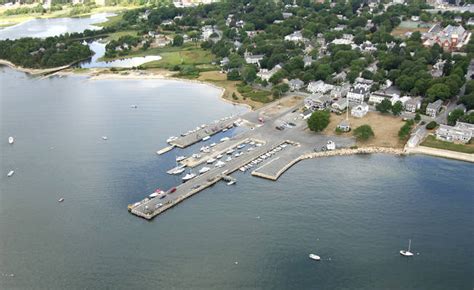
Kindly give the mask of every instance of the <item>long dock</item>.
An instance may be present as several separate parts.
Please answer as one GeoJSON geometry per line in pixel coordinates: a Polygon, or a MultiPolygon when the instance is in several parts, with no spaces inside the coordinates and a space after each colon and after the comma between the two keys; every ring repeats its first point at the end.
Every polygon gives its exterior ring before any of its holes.
{"type": "Polygon", "coordinates": [[[175,140],[169,142],[169,144],[180,148],[185,148],[198,142],[202,141],[202,139],[208,136],[211,136],[220,132],[223,130],[233,128],[234,124],[238,119],[238,117],[230,117],[222,120],[219,120],[213,123],[203,125],[197,128],[193,131],[188,133],[184,136],[180,136],[175,140]]]}

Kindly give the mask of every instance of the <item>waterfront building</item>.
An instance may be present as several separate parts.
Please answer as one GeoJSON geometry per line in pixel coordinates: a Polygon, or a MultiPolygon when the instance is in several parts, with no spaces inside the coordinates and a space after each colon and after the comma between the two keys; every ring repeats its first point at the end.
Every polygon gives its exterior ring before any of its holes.
{"type": "Polygon", "coordinates": [[[442,105],[442,100],[438,100],[434,102],[428,104],[426,108],[426,115],[433,117],[433,118],[437,116],[441,109],[442,105]]]}

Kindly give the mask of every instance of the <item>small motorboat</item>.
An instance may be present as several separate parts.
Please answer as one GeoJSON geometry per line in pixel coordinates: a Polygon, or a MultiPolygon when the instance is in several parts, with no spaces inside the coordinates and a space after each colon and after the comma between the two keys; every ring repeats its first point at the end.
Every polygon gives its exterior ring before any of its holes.
{"type": "Polygon", "coordinates": [[[207,160],[207,164],[211,164],[215,162],[217,160],[213,158],[211,158],[207,160]]]}
{"type": "Polygon", "coordinates": [[[103,141],[104,140],[108,140],[108,137],[106,136],[102,136],[103,141]]]}
{"type": "Polygon", "coordinates": [[[176,158],[176,162],[179,162],[184,160],[185,159],[187,158],[184,156],[179,156],[177,157],[176,158]]]}
{"type": "Polygon", "coordinates": [[[215,167],[219,167],[219,168],[224,166],[225,164],[226,163],[222,161],[218,161],[215,165],[215,167]]]}
{"type": "Polygon", "coordinates": [[[403,256],[408,257],[410,257],[414,255],[410,250],[411,250],[411,239],[409,239],[409,241],[408,250],[400,250],[400,254],[403,256]]]}
{"type": "Polygon", "coordinates": [[[196,159],[202,158],[201,157],[201,155],[199,154],[194,153],[196,154],[192,154],[192,157],[196,159]]]}
{"type": "Polygon", "coordinates": [[[244,148],[246,145],[245,143],[238,145],[237,148],[240,149],[244,148]]]}
{"type": "Polygon", "coordinates": [[[189,172],[191,173],[186,174],[182,179],[184,183],[185,182],[192,179],[192,178],[196,177],[196,174],[189,172]]]}
{"type": "Polygon", "coordinates": [[[309,258],[316,261],[320,261],[321,258],[319,258],[321,257],[315,254],[309,254],[309,258]]]}
{"type": "Polygon", "coordinates": [[[216,159],[219,159],[223,157],[223,156],[224,155],[220,154],[216,156],[216,159]]]}
{"type": "Polygon", "coordinates": [[[230,140],[230,138],[228,137],[224,137],[220,139],[220,142],[224,142],[230,140]]]}
{"type": "Polygon", "coordinates": [[[231,149],[227,151],[226,154],[230,155],[234,153],[236,151],[233,149],[231,149]]]}
{"type": "Polygon", "coordinates": [[[210,139],[210,136],[204,136],[206,137],[202,138],[202,141],[205,141],[210,139]]]}
{"type": "Polygon", "coordinates": [[[242,155],[244,153],[240,152],[236,152],[238,153],[234,154],[235,157],[238,157],[242,155]]]}
{"type": "Polygon", "coordinates": [[[14,137],[10,136],[8,139],[8,142],[9,144],[13,144],[15,140],[14,141],[14,137]]]}
{"type": "Polygon", "coordinates": [[[229,129],[225,128],[221,130],[223,131],[221,132],[225,132],[229,129]]]}
{"type": "Polygon", "coordinates": [[[178,139],[178,137],[173,136],[169,137],[166,141],[168,143],[169,143],[178,139]]]}
{"type": "Polygon", "coordinates": [[[236,181],[234,180],[230,180],[232,181],[227,182],[227,185],[232,185],[236,183],[236,181]]]}
{"type": "Polygon", "coordinates": [[[217,145],[218,144],[214,143],[212,143],[208,146],[213,147],[217,145]]]}
{"type": "Polygon", "coordinates": [[[232,157],[228,156],[230,157],[227,157],[225,161],[228,162],[232,160],[232,157]]]}
{"type": "Polygon", "coordinates": [[[212,168],[208,167],[202,167],[199,171],[200,174],[202,174],[207,172],[212,168]]]}
{"type": "Polygon", "coordinates": [[[61,198],[57,200],[59,201],[57,202],[62,202],[66,199],[63,198],[61,198]]]}
{"type": "Polygon", "coordinates": [[[184,172],[185,170],[185,168],[184,167],[180,167],[178,168],[171,173],[174,175],[178,175],[184,172]]]}
{"type": "Polygon", "coordinates": [[[16,172],[13,170],[12,170],[8,172],[7,177],[9,177],[14,176],[12,175],[16,172]]]}

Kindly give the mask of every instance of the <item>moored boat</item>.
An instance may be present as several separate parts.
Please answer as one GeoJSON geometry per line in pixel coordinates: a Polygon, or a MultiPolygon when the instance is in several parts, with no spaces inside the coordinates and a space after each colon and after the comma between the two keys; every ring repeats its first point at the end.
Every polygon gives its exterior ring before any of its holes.
{"type": "Polygon", "coordinates": [[[409,239],[409,241],[408,250],[400,250],[400,254],[403,256],[408,257],[410,257],[414,255],[411,251],[411,239],[409,239]]]}
{"type": "Polygon", "coordinates": [[[202,167],[199,171],[200,174],[202,174],[207,172],[212,168],[208,167],[202,167]]]}
{"type": "Polygon", "coordinates": [[[211,158],[207,160],[207,164],[211,164],[215,162],[217,160],[213,158],[211,158]]]}
{"type": "Polygon", "coordinates": [[[8,172],[7,177],[11,177],[15,172],[16,171],[12,170],[8,172]]]}
{"type": "Polygon", "coordinates": [[[192,178],[196,177],[196,174],[195,174],[191,172],[187,174],[182,178],[183,182],[185,182],[192,179],[192,178]]]}
{"type": "Polygon", "coordinates": [[[184,156],[179,156],[177,157],[176,158],[176,162],[179,162],[184,160],[185,159],[187,158],[184,156]]]}
{"type": "Polygon", "coordinates": [[[10,136],[8,139],[8,143],[11,144],[15,143],[14,142],[14,137],[10,136]]]}
{"type": "Polygon", "coordinates": [[[321,258],[319,258],[321,257],[315,254],[309,254],[309,258],[316,261],[320,261],[321,258]]]}

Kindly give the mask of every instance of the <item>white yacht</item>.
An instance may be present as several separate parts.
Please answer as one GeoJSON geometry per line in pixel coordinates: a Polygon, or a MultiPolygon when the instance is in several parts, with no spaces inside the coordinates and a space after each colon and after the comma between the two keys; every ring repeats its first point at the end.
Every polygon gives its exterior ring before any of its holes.
{"type": "Polygon", "coordinates": [[[206,137],[202,138],[202,141],[205,141],[210,139],[210,136],[204,136],[206,137]]]}
{"type": "Polygon", "coordinates": [[[319,258],[321,257],[315,254],[309,254],[309,258],[316,261],[320,261],[321,258],[319,258]]]}
{"type": "Polygon", "coordinates": [[[215,167],[223,167],[225,164],[226,163],[222,161],[218,161],[215,165],[215,167]]]}
{"type": "Polygon", "coordinates": [[[212,168],[208,167],[202,167],[199,171],[200,174],[202,174],[207,172],[212,168]]]}
{"type": "Polygon", "coordinates": [[[409,239],[408,250],[400,250],[400,254],[403,256],[410,257],[414,255],[410,250],[411,250],[411,239],[409,239]]]}
{"type": "Polygon", "coordinates": [[[103,141],[104,140],[108,140],[108,137],[106,136],[102,136],[103,141]]]}
{"type": "Polygon", "coordinates": [[[15,172],[16,171],[12,170],[8,172],[7,177],[11,177],[15,172]]]}
{"type": "Polygon", "coordinates": [[[63,202],[64,200],[64,198],[60,198],[59,200],[58,198],[58,202],[63,202]]]}
{"type": "Polygon", "coordinates": [[[211,158],[207,160],[207,164],[211,164],[215,162],[217,160],[213,158],[211,158]]]}
{"type": "Polygon", "coordinates": [[[216,159],[219,159],[223,157],[223,156],[224,155],[220,154],[216,156],[216,159]]]}
{"type": "Polygon", "coordinates": [[[217,145],[216,143],[212,143],[211,142],[210,147],[213,147],[217,145]]]}
{"type": "Polygon", "coordinates": [[[187,174],[182,178],[183,182],[185,182],[197,176],[195,175],[197,174],[195,174],[191,172],[187,174]]]}
{"type": "Polygon", "coordinates": [[[230,138],[228,137],[224,137],[220,139],[220,142],[224,142],[230,140],[230,138]]]}
{"type": "Polygon", "coordinates": [[[233,149],[231,149],[227,151],[226,154],[230,155],[234,153],[236,151],[233,149]]]}
{"type": "Polygon", "coordinates": [[[234,180],[230,180],[232,181],[227,182],[227,185],[232,185],[236,183],[236,181],[234,180]]]}
{"type": "Polygon", "coordinates": [[[241,144],[236,147],[239,149],[241,149],[245,147],[247,145],[245,144],[241,144]]]}
{"type": "Polygon", "coordinates": [[[185,159],[187,158],[184,156],[179,156],[177,157],[176,158],[176,162],[179,162],[184,160],[185,159]]]}
{"type": "Polygon", "coordinates": [[[178,139],[178,137],[173,136],[169,137],[166,141],[168,143],[169,143],[178,139]]]}
{"type": "Polygon", "coordinates": [[[15,143],[14,142],[14,137],[10,136],[8,139],[8,143],[11,144],[15,143]]]}
{"type": "Polygon", "coordinates": [[[184,166],[182,167],[180,167],[173,171],[172,174],[174,175],[178,175],[184,172],[185,170],[184,166]]]}

